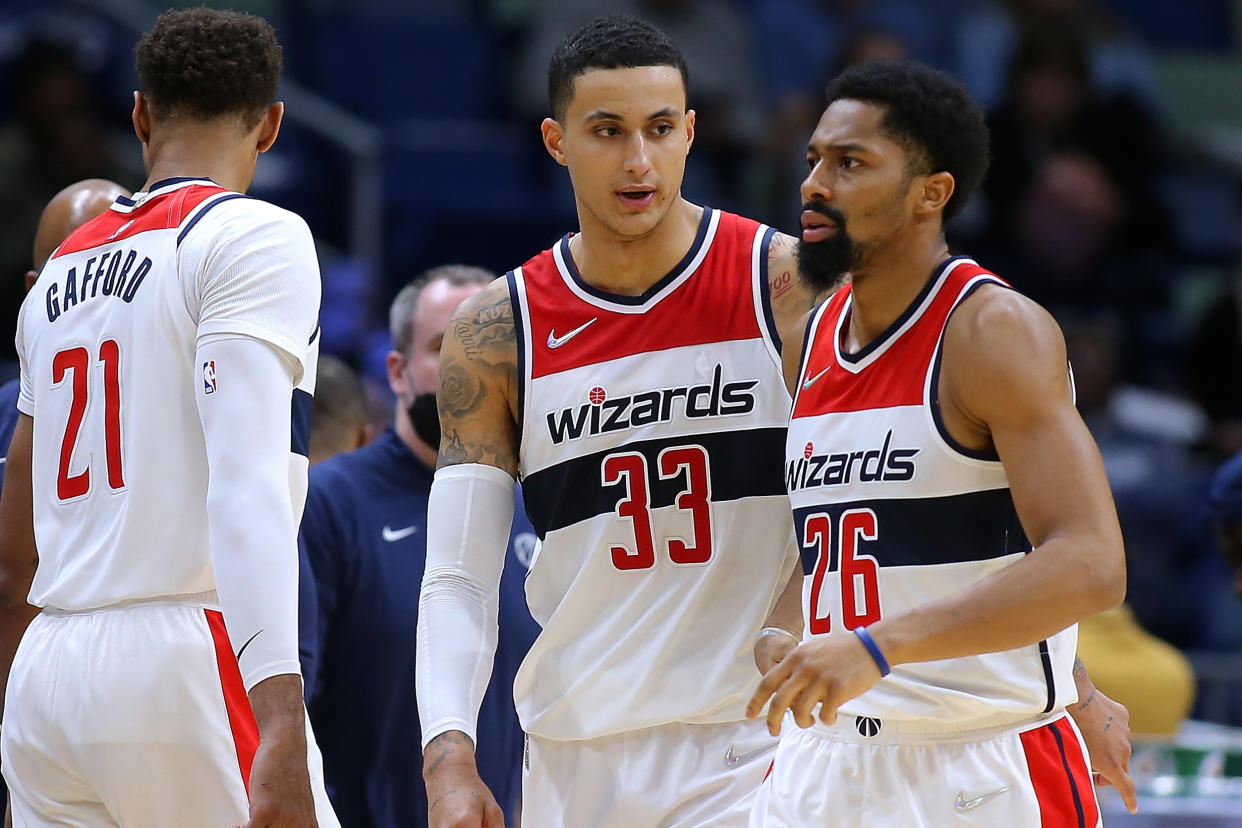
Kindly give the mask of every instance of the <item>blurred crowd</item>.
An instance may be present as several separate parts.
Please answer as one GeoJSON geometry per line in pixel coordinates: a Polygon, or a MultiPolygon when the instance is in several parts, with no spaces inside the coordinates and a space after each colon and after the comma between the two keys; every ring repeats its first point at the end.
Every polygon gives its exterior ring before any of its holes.
{"type": "MultiPolygon", "coordinates": [[[[1183,651],[1242,653],[1242,603],[1214,527],[1242,514],[1209,493],[1213,472],[1242,447],[1242,120],[1229,124],[1225,99],[1238,92],[1224,76],[1219,89],[1195,87],[1199,97],[1222,102],[1221,130],[1192,131],[1178,116],[1191,103],[1172,94],[1179,57],[1211,58],[1242,77],[1242,3],[1212,0],[1122,2],[1109,0],[653,0],[238,0],[212,4],[259,13],[273,22],[284,45],[288,80],[382,130],[380,253],[366,260],[350,253],[350,216],[357,207],[347,150],[291,117],[275,150],[261,162],[255,194],[303,214],[320,242],[325,286],[323,349],[360,373],[374,432],[393,410],[383,363],[390,346],[384,315],[396,290],[424,269],[454,261],[480,266],[500,275],[576,226],[568,178],[542,151],[537,124],[546,114],[546,59],[565,34],[600,13],[627,12],[656,24],[682,48],[691,64],[690,105],[698,112],[698,133],[684,187],[690,199],[754,216],[787,231],[795,229],[804,152],[827,78],[846,65],[875,58],[911,56],[955,73],[989,109],[994,160],[982,191],[950,227],[950,242],[1053,311],[1066,332],[1080,409],[1103,451],[1130,557],[1128,607],[1139,626],[1183,651]]],[[[13,329],[38,212],[55,192],[78,179],[103,176],[137,189],[145,177],[129,129],[134,24],[134,3],[52,0],[36,5],[1,1],[0,31],[0,250],[0,380],[14,376],[13,329]]],[[[1242,680],[1232,690],[1200,697],[1199,715],[1242,726],[1242,680]]]]}

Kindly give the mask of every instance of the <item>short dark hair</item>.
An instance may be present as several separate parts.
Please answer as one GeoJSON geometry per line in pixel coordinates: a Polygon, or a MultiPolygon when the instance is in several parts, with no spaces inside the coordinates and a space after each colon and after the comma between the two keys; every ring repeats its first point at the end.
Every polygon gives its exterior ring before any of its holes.
{"type": "Polygon", "coordinates": [[[263,113],[274,101],[282,67],[282,51],[271,25],[261,18],[244,13],[200,7],[181,11],[170,11],[160,15],[152,29],[141,37],[135,49],[136,67],[141,90],[165,115],[185,115],[201,121],[237,115],[249,126],[257,124],[263,113]]]}
{"type": "Polygon", "coordinates": [[[548,78],[549,102],[556,120],[562,120],[570,102],[575,79],[589,70],[656,66],[669,66],[678,69],[688,94],[689,82],[689,69],[683,54],[664,33],[650,24],[629,16],[613,15],[597,19],[569,35],[554,52],[549,65],[548,78]]]}
{"type": "Polygon", "coordinates": [[[989,136],[984,113],[963,85],[949,75],[914,61],[883,61],[864,63],[848,68],[830,82],[826,91],[828,104],[841,99],[855,100],[883,107],[885,111],[881,126],[889,135],[907,147],[912,163],[924,167],[920,172],[948,172],[954,177],[955,188],[942,213],[945,222],[960,212],[970,194],[981,182],[989,164],[989,136]]]}
{"type": "Polygon", "coordinates": [[[470,285],[487,285],[496,279],[495,274],[483,268],[461,264],[449,264],[435,267],[418,275],[399,291],[390,305],[389,316],[390,333],[394,350],[406,356],[414,340],[413,316],[422,292],[431,283],[444,280],[454,287],[470,285]]]}

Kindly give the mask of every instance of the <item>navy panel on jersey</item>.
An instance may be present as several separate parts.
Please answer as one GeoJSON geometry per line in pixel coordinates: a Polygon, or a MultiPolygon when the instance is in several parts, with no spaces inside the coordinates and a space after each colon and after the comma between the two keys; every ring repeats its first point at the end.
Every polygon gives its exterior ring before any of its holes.
{"type": "MultiPolygon", "coordinates": [[[[795,532],[800,544],[805,535],[805,522],[810,513],[828,513],[836,526],[842,512],[866,507],[876,514],[878,540],[861,542],[860,550],[875,558],[880,566],[921,566],[987,560],[1030,551],[1031,546],[1021,526],[1008,489],[980,491],[939,498],[877,500],[798,508],[794,510],[795,532]]],[[[801,553],[804,575],[813,573],[819,548],[802,546],[801,553]]],[[[835,541],[829,571],[838,570],[838,546],[835,541]]]]}
{"type": "Polygon", "coordinates": [[[309,448],[313,409],[313,395],[303,390],[295,388],[292,393],[291,408],[291,451],[305,457],[309,457],[309,448]]]}
{"type": "Polygon", "coordinates": [[[601,466],[607,454],[640,453],[647,459],[651,508],[673,506],[678,495],[687,490],[686,472],[661,480],[655,471],[660,451],[675,446],[702,446],[710,457],[711,499],[714,503],[751,497],[782,496],[786,493],[781,462],[785,439],[785,429],[770,428],[679,436],[657,440],[628,443],[623,450],[614,449],[581,456],[541,470],[523,478],[523,490],[531,520],[541,539],[548,533],[615,510],[618,501],[626,497],[625,481],[605,487],[601,480],[601,466]]]}

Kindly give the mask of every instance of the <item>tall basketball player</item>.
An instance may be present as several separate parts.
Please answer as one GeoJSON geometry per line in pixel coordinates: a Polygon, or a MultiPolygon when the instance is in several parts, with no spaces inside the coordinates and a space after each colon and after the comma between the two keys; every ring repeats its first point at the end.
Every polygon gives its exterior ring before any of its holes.
{"type": "Polygon", "coordinates": [[[1075,408],[1063,337],[1050,315],[969,258],[950,256],[942,230],[986,171],[987,135],[981,111],[956,81],[918,64],[881,62],[847,70],[828,87],[828,105],[809,143],[799,270],[812,289],[834,283],[847,271],[852,282],[814,310],[785,351],[786,376],[795,399],[785,453],[786,475],[806,580],[804,613],[809,637],[765,676],[747,711],[756,717],[770,696],[767,721],[775,734],[787,709],[799,727],[785,729],[752,825],[773,826],[1095,826],[1100,821],[1085,747],[1065,708],[1075,701],[1073,666],[1077,620],[1118,604],[1126,589],[1122,539],[1098,450],[1075,408]]]}
{"type": "Polygon", "coordinates": [[[323,788],[319,757],[307,725],[298,670],[296,532],[306,487],[309,393],[315,373],[319,280],[313,244],[305,223],[295,215],[244,195],[259,157],[276,140],[284,108],[274,100],[282,57],[271,27],[257,17],[202,8],[164,14],[138,44],[134,123],[149,177],[144,188],[70,234],[48,261],[22,307],[16,339],[22,366],[19,410],[0,507],[0,665],[7,682],[0,747],[16,825],[336,826],[323,788]],[[25,594],[40,613],[31,621],[25,594]]]}

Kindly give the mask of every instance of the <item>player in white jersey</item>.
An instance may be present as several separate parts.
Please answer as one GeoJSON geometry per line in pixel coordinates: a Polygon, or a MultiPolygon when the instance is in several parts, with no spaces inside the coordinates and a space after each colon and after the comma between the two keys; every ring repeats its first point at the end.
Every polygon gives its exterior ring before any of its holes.
{"type": "Polygon", "coordinates": [[[1071,671],[1078,619],[1118,604],[1125,591],[1122,539],[1099,454],[1074,405],[1063,339],[1052,317],[973,262],[948,255],[942,223],[958,211],[987,168],[987,134],[982,114],[963,88],[947,76],[912,62],[882,62],[849,69],[829,85],[827,107],[809,144],[799,271],[812,287],[833,283],[848,271],[852,282],[810,314],[799,348],[785,353],[786,379],[795,395],[785,466],[806,577],[804,612],[809,638],[766,675],[747,709],[755,717],[770,697],[767,720],[775,734],[788,710],[799,727],[786,729],[752,821],[754,826],[914,826],[1009,825],[1015,828],[1090,827],[1100,823],[1086,752],[1065,708],[1076,700],[1071,671]]]}
{"type": "MultiPolygon", "coordinates": [[[[581,229],[466,302],[448,328],[442,352],[438,396],[444,438],[431,497],[427,568],[420,599],[417,675],[431,825],[499,825],[499,810],[476,772],[471,741],[495,642],[495,598],[513,501],[513,475],[521,477],[528,512],[541,540],[526,582],[527,601],[543,629],[514,682],[517,708],[528,738],[523,784],[523,821],[536,826],[743,826],[775,742],[742,713],[757,680],[755,636],[783,594],[787,599],[774,621],[791,633],[800,627],[792,531],[779,460],[789,401],[779,374],[779,333],[810,307],[810,293],[792,280],[791,240],[753,221],[687,202],[679,196],[685,159],[694,135],[694,112],[688,109],[684,58],[660,32],[629,18],[596,21],[568,38],[552,59],[549,87],[555,116],[542,122],[545,146],[571,172],[581,229]]],[[[757,654],[768,665],[795,641],[793,634],[762,635],[757,654]]]]}
{"type": "Polygon", "coordinates": [[[73,233],[55,250],[22,307],[16,339],[22,366],[19,420],[0,507],[3,613],[0,617],[0,663],[7,679],[1,747],[15,825],[334,826],[303,704],[298,664],[296,530],[305,493],[308,417],[315,366],[319,282],[313,244],[304,222],[286,211],[246,197],[258,154],[272,146],[284,109],[273,102],[282,59],[271,26],[249,15],[198,9],[162,15],[136,48],[139,84],[133,116],[149,177],[145,187],[73,233]],[[41,611],[31,620],[24,599],[41,611]]]}

